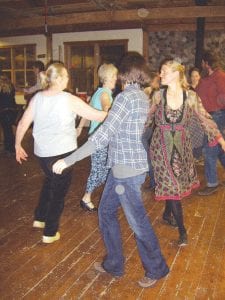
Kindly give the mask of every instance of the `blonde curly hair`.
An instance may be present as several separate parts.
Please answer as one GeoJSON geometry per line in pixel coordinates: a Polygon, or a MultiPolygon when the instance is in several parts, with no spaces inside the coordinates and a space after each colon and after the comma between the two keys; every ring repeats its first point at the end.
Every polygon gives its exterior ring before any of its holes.
{"type": "Polygon", "coordinates": [[[165,65],[169,66],[172,70],[173,71],[177,71],[179,72],[179,76],[181,87],[185,90],[187,90],[189,87],[185,73],[185,66],[177,59],[169,59],[164,62],[163,61],[163,65],[165,65]]]}

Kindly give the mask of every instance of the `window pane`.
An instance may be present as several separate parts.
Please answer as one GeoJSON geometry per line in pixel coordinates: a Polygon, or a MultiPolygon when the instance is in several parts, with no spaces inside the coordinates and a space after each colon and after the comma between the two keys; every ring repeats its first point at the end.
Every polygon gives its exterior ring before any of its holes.
{"type": "Polygon", "coordinates": [[[26,46],[26,55],[27,65],[27,69],[32,69],[33,63],[35,60],[35,47],[31,46],[26,46]]]}
{"type": "Polygon", "coordinates": [[[33,71],[27,71],[26,74],[26,86],[30,86],[28,87],[35,85],[36,83],[36,77],[33,71]]]}
{"type": "Polygon", "coordinates": [[[25,85],[25,80],[24,71],[15,71],[15,85],[19,87],[24,87],[25,85]]]}
{"type": "Polygon", "coordinates": [[[0,48],[0,68],[3,70],[7,69],[11,69],[11,50],[10,48],[6,49],[4,48],[0,48]]]}
{"type": "Polygon", "coordinates": [[[77,45],[79,46],[72,46],[71,49],[71,67],[70,71],[71,85],[74,91],[78,90],[76,91],[86,92],[89,94],[93,92],[94,88],[94,46],[81,46],[77,45]]]}
{"type": "Polygon", "coordinates": [[[25,58],[24,55],[24,49],[23,47],[20,47],[13,49],[13,53],[14,61],[15,69],[24,69],[25,64],[24,63],[25,58]]]}
{"type": "Polygon", "coordinates": [[[24,48],[20,47],[18,48],[13,49],[13,55],[14,59],[15,69],[24,69],[24,48]]]}
{"type": "Polygon", "coordinates": [[[94,47],[92,46],[78,46],[74,47],[71,47],[71,61],[72,67],[79,68],[86,68],[90,67],[94,65],[94,47]]]}
{"type": "Polygon", "coordinates": [[[125,52],[125,46],[123,45],[108,45],[110,46],[103,45],[105,46],[100,46],[100,52],[101,60],[101,64],[104,63],[112,63],[117,66],[118,66],[121,58],[125,52]]]}

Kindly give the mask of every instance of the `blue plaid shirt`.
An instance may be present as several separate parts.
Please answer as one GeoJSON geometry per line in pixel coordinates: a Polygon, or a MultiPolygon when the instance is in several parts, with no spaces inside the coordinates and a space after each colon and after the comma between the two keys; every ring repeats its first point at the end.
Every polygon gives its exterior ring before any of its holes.
{"type": "Polygon", "coordinates": [[[117,165],[125,165],[138,171],[144,172],[148,170],[147,155],[142,143],[142,136],[144,129],[144,125],[146,121],[149,108],[149,104],[148,99],[144,92],[141,90],[137,84],[131,84],[126,87],[123,92],[116,97],[107,117],[105,121],[89,139],[95,144],[96,149],[101,149],[109,145],[107,166],[111,168],[117,165]]]}

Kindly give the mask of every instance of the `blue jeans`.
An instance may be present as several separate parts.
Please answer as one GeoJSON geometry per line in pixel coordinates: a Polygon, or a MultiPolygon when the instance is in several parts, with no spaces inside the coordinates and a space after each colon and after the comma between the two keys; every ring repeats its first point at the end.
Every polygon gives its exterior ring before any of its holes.
{"type": "MultiPolygon", "coordinates": [[[[218,158],[220,162],[225,169],[225,154],[220,145],[217,145],[211,148],[208,144],[208,140],[206,136],[205,139],[203,150],[203,154],[205,162],[205,167],[204,167],[207,184],[208,187],[215,187],[218,185],[217,164],[217,160],[218,158]]],[[[225,137],[225,109],[224,111],[220,111],[212,113],[211,114],[212,117],[224,137],[225,137]]]]}
{"type": "Polygon", "coordinates": [[[101,232],[103,237],[107,252],[102,264],[103,268],[109,273],[115,276],[119,276],[123,275],[124,269],[124,260],[120,228],[117,215],[119,206],[122,206],[124,213],[129,224],[134,233],[140,258],[145,271],[145,276],[154,279],[158,279],[166,275],[169,271],[168,267],[161,253],[160,247],[157,238],[151,225],[142,201],[140,188],[145,179],[145,175],[140,175],[128,178],[122,179],[115,178],[110,170],[104,189],[99,208],[99,223],[101,232]]]}

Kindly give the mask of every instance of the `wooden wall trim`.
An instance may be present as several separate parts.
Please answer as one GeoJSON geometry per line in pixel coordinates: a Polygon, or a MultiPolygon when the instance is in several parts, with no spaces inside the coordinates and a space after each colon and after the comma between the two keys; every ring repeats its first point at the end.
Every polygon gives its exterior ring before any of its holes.
{"type": "MultiPolygon", "coordinates": [[[[155,24],[149,25],[148,24],[147,29],[149,32],[166,31],[196,31],[197,27],[196,28],[196,23],[191,23],[193,24],[188,23],[184,24],[176,23],[178,24],[155,24]]],[[[225,23],[206,23],[205,26],[205,30],[208,31],[218,30],[219,31],[225,31],[225,23]]]]}

